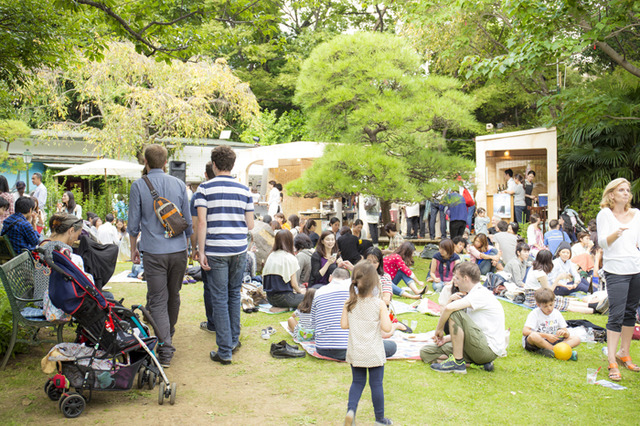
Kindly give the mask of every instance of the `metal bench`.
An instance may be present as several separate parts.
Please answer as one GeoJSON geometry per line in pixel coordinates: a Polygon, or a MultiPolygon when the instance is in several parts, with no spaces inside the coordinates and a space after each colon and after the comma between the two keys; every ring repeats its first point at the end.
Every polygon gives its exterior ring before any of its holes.
{"type": "Polygon", "coordinates": [[[63,324],[47,322],[44,317],[38,318],[27,316],[24,308],[35,307],[37,302],[42,302],[42,298],[34,298],[34,291],[36,272],[34,261],[30,253],[26,251],[0,266],[0,279],[5,289],[6,295],[11,307],[13,320],[13,329],[11,339],[0,368],[4,369],[17,342],[26,343],[32,345],[39,345],[43,343],[62,343],[63,324]],[[52,327],[56,329],[57,335],[57,341],[46,339],[39,339],[39,330],[45,327],[52,327]],[[30,339],[18,338],[19,330],[21,326],[29,329],[30,339]]]}

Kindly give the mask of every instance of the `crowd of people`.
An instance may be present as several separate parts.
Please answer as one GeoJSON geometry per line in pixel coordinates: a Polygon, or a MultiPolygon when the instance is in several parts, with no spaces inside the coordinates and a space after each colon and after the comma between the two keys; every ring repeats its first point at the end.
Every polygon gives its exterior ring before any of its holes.
{"type": "MultiPolygon", "coordinates": [[[[466,363],[475,363],[492,372],[495,358],[506,355],[504,310],[492,290],[483,285],[485,276],[492,272],[515,286],[510,291],[524,294],[524,305],[533,308],[523,328],[522,344],[525,350],[552,357],[555,344],[565,343],[574,349],[581,340],[569,334],[561,311],[609,314],[607,329],[609,379],[621,380],[621,368],[640,372],[628,354],[640,297],[640,215],[631,206],[631,186],[625,179],[616,179],[605,188],[597,220],[589,224],[588,232],[577,232],[562,218],[548,221],[548,232],[543,232],[540,216],[528,212],[534,171],[524,177],[507,169],[504,193],[513,194],[517,221],[509,223],[498,218],[489,219],[481,207],[469,218],[469,208],[476,205],[468,191],[451,192],[423,207],[418,203],[407,207],[407,238],[420,236],[420,215],[429,212],[429,227],[433,238],[438,215],[448,215],[448,236],[446,220],[441,220],[441,238],[424,281],[412,269],[416,247],[404,238],[394,221],[383,227],[389,239],[386,249],[379,247],[377,224],[369,229],[370,239],[363,238],[363,221],[358,219],[347,227],[334,217],[324,230],[316,220],[283,215],[280,189],[275,181],[269,182],[269,214],[259,219],[273,231],[273,244],[264,262],[261,277],[255,277],[256,262],[251,234],[257,220],[253,211],[257,200],[251,190],[231,177],[236,155],[227,145],[213,149],[204,180],[190,198],[184,182],[164,172],[168,152],[160,145],[150,145],[144,151],[144,176],[131,184],[127,223],[108,212],[103,219],[87,211],[85,220],[72,192],[65,191],[49,221],[49,234],[43,235],[47,191],[38,172],[33,175],[34,194],[24,195],[24,184],[16,183],[19,195],[10,194],[6,178],[0,175],[0,219],[3,234],[17,253],[56,241],[69,250],[82,233],[100,244],[121,246],[126,240],[134,265],[144,260],[144,275],[147,285],[147,306],[157,326],[158,360],[168,368],[177,349],[172,343],[180,307],[180,291],[189,257],[199,262],[202,270],[206,319],[200,328],[215,333],[217,348],[209,353],[212,361],[228,366],[240,347],[241,290],[243,282],[257,279],[274,311],[295,310],[288,322],[291,331],[302,340],[314,339],[318,354],[329,359],[344,360],[351,364],[353,378],[345,423],[352,423],[368,375],[377,424],[392,424],[384,414],[383,374],[385,360],[396,353],[396,344],[387,338],[395,331],[413,332],[389,313],[393,295],[414,299],[438,291],[442,312],[435,330],[434,343],[423,347],[419,356],[437,372],[466,373],[466,363]],[[187,228],[171,236],[155,214],[153,190],[176,205],[187,223],[187,228]],[[595,293],[581,301],[567,297],[575,292],[595,293]],[[520,236],[519,226],[527,221],[526,239],[520,236]]],[[[380,203],[371,196],[364,200],[367,219],[379,213],[380,203]]]]}

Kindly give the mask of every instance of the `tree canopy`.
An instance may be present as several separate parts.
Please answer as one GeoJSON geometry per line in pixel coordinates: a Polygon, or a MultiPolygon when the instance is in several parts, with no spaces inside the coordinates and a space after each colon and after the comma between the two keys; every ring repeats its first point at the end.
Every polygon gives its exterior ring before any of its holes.
{"type": "Polygon", "coordinates": [[[478,126],[471,113],[474,105],[474,100],[460,90],[461,84],[453,78],[438,76],[427,76],[421,68],[420,57],[406,41],[390,34],[361,32],[351,35],[342,35],[317,47],[303,64],[297,85],[295,99],[302,107],[307,116],[309,132],[319,140],[342,143],[328,149],[327,154],[308,169],[300,180],[288,187],[291,192],[307,194],[349,194],[364,191],[389,200],[400,199],[408,200],[429,197],[444,186],[452,186],[458,174],[467,175],[473,167],[471,162],[447,155],[444,151],[444,137],[449,130],[476,130],[478,126]]]}
{"type": "Polygon", "coordinates": [[[213,61],[202,58],[197,62],[159,62],[135,52],[132,43],[110,43],[101,61],[92,61],[82,56],[73,68],[43,70],[22,90],[25,116],[32,121],[46,124],[50,127],[80,130],[87,132],[99,143],[104,154],[110,156],[139,155],[145,144],[156,142],[169,137],[199,138],[216,137],[221,130],[229,126],[242,126],[255,118],[259,111],[258,104],[248,85],[236,77],[224,59],[213,61]]]}

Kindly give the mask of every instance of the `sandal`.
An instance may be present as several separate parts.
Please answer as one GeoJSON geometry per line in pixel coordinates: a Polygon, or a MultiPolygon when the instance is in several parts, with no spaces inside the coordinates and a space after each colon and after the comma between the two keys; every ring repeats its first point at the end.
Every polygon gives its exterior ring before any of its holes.
{"type": "Polygon", "coordinates": [[[632,362],[632,360],[630,356],[621,357],[617,355],[616,356],[616,360],[621,363],[629,370],[636,372],[640,371],[640,367],[632,362]]]}
{"type": "Polygon", "coordinates": [[[613,380],[614,381],[621,381],[621,375],[617,363],[610,363],[608,368],[609,370],[609,379],[613,380]],[[611,371],[613,370],[618,370],[616,371],[611,371]]]}

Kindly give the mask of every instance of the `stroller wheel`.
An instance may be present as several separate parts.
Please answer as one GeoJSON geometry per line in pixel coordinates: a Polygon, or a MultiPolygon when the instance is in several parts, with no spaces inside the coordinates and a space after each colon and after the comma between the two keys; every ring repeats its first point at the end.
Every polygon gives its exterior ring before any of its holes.
{"type": "Polygon", "coordinates": [[[138,372],[137,383],[137,387],[138,389],[142,389],[144,386],[145,382],[144,377],[146,369],[146,367],[145,366],[141,366],[138,372]]]}
{"type": "Polygon", "coordinates": [[[61,395],[62,395],[63,391],[60,389],[56,388],[52,380],[50,379],[49,378],[45,384],[44,390],[50,400],[55,401],[59,401],[61,395]]]}
{"type": "Polygon", "coordinates": [[[175,403],[176,395],[177,385],[174,381],[172,384],[171,382],[170,391],[171,391],[170,396],[170,400],[169,398],[170,405],[174,405],[175,403]]]}
{"type": "Polygon", "coordinates": [[[65,393],[59,403],[60,409],[63,414],[66,418],[75,418],[81,415],[86,405],[85,399],[80,395],[76,393],[68,394],[65,393]]]}
{"type": "Polygon", "coordinates": [[[163,405],[165,396],[166,385],[164,381],[162,381],[159,386],[158,397],[158,403],[159,405],[163,405]]]}
{"type": "Polygon", "coordinates": [[[147,385],[149,390],[153,390],[155,388],[157,381],[157,374],[151,370],[147,370],[146,372],[147,380],[147,385]]]}

